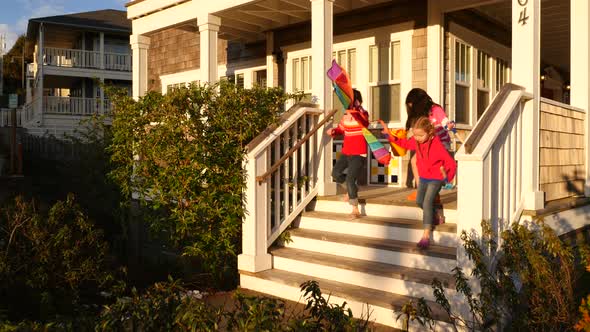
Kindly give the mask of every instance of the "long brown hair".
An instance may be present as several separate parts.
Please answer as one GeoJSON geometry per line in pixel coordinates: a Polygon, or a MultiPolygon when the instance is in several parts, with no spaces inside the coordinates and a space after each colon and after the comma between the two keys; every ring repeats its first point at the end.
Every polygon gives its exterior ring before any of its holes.
{"type": "MultiPolygon", "coordinates": [[[[428,148],[427,152],[429,155],[430,146],[433,138],[435,134],[435,129],[428,117],[422,116],[424,117],[421,117],[417,118],[413,125],[414,130],[415,129],[420,129],[422,130],[427,134],[429,138],[425,144],[428,144],[428,148]]],[[[421,151],[419,147],[421,143],[420,143],[416,140],[416,144],[418,147],[416,152],[420,154],[421,158],[424,158],[421,151]]]]}

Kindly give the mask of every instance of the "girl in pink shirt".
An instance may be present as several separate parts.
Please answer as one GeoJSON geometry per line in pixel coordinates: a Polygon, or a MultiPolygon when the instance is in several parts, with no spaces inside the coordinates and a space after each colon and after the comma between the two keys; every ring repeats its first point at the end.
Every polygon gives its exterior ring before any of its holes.
{"type": "MultiPolygon", "coordinates": [[[[422,89],[418,88],[414,88],[407,95],[405,103],[408,117],[406,123],[406,131],[413,127],[413,123],[420,117],[427,117],[433,125],[436,134],[447,151],[450,151],[450,146],[451,140],[448,131],[454,127],[454,123],[448,119],[443,108],[439,105],[434,103],[429,95],[422,89]],[[444,128],[447,126],[448,130],[444,128]]],[[[419,186],[419,170],[416,164],[416,155],[412,153],[411,162],[412,171],[417,187],[419,186]]],[[[407,198],[411,200],[416,199],[416,191],[407,198]]]]}
{"type": "MultiPolygon", "coordinates": [[[[432,226],[444,222],[438,218],[434,221],[436,213],[434,205],[435,199],[443,185],[448,181],[452,181],[456,172],[456,163],[445,148],[429,118],[425,117],[421,117],[416,120],[413,125],[413,136],[409,139],[403,139],[388,135],[388,140],[408,150],[416,151],[417,166],[420,176],[416,200],[417,204],[423,209],[423,223],[424,229],[422,237],[417,246],[423,249],[429,248],[430,240],[430,234],[432,226]]],[[[387,134],[386,129],[382,132],[387,134]]]]}

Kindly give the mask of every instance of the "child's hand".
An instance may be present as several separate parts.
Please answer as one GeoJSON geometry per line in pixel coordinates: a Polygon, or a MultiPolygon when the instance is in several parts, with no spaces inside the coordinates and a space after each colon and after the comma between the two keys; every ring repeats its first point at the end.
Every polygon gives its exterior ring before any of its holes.
{"type": "Polygon", "coordinates": [[[447,124],[447,126],[448,130],[452,130],[456,126],[454,121],[449,121],[447,124]]]}
{"type": "Polygon", "coordinates": [[[382,127],[382,129],[381,133],[387,135],[389,135],[389,131],[387,126],[384,122],[384,121],[380,119],[377,121],[379,121],[382,127]]]}
{"type": "Polygon", "coordinates": [[[333,130],[333,128],[328,128],[330,129],[326,130],[326,134],[332,136],[333,130]]]}

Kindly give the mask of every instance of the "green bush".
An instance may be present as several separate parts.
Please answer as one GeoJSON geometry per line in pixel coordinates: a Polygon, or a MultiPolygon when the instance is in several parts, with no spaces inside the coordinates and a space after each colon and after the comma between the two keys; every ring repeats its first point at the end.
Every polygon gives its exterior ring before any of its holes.
{"type": "Polygon", "coordinates": [[[227,310],[221,307],[212,306],[186,289],[178,281],[170,280],[168,282],[156,284],[141,295],[135,290],[130,298],[119,299],[114,305],[106,306],[96,327],[97,331],[238,331],[242,332],[251,331],[366,331],[370,329],[368,316],[361,320],[353,319],[351,310],[346,308],[346,302],[341,305],[329,304],[322,294],[317,282],[311,281],[301,284],[301,289],[307,301],[306,309],[301,312],[288,312],[284,301],[265,297],[249,296],[237,291],[234,295],[236,304],[227,310]]]}
{"type": "Polygon", "coordinates": [[[130,199],[133,193],[137,194],[141,203],[155,212],[152,217],[145,220],[153,232],[166,235],[174,246],[185,255],[200,259],[203,267],[218,287],[233,287],[237,280],[236,256],[240,251],[241,225],[244,211],[242,194],[245,188],[245,174],[242,165],[248,143],[270,125],[276,123],[288,98],[280,89],[256,88],[245,90],[221,81],[220,85],[193,85],[189,88],[176,89],[165,95],[151,92],[136,102],[128,96],[114,93],[111,98],[115,106],[113,117],[113,142],[109,148],[115,169],[110,173],[112,179],[119,184],[124,197],[130,199]]]}
{"type": "MultiPolygon", "coordinates": [[[[563,331],[572,329],[578,318],[577,309],[578,301],[574,292],[583,270],[583,265],[575,258],[575,250],[562,242],[552,229],[541,221],[535,221],[531,223],[515,223],[501,234],[502,246],[498,247],[498,242],[494,240],[489,222],[482,222],[483,236],[478,238],[463,231],[461,237],[466,253],[473,264],[471,278],[464,273],[461,267],[453,269],[457,293],[463,296],[468,310],[468,316],[461,312],[461,308],[453,308],[447,298],[442,283],[435,279],[432,284],[437,303],[442,306],[453,324],[466,326],[468,330],[487,331],[495,331],[501,326],[508,331],[563,331]]],[[[423,307],[419,315],[425,318],[424,325],[432,326],[431,316],[423,307]]]]}
{"type": "Polygon", "coordinates": [[[59,201],[46,213],[38,212],[34,202],[28,202],[19,197],[10,205],[0,208],[0,315],[11,320],[29,319],[45,321],[54,319],[57,315],[66,315],[80,312],[85,299],[93,303],[101,290],[113,290],[115,279],[108,253],[108,244],[104,241],[102,231],[97,230],[70,194],[65,201],[59,201]]]}

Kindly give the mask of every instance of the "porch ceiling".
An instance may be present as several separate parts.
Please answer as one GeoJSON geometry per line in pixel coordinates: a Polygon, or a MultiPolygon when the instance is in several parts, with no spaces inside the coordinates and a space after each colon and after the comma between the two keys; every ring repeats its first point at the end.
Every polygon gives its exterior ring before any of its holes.
{"type": "MultiPolygon", "coordinates": [[[[274,29],[311,20],[311,2],[308,0],[260,0],[247,3],[247,4],[213,13],[221,18],[221,25],[219,35],[220,38],[230,40],[252,41],[265,39],[264,32],[274,29]]],[[[333,3],[335,15],[341,13],[364,7],[392,1],[390,0],[337,0],[333,3]]]]}
{"type": "MultiPolygon", "coordinates": [[[[558,0],[541,0],[541,59],[544,63],[556,66],[568,72],[570,71],[570,1],[558,0]]],[[[491,5],[487,5],[474,8],[477,11],[493,19],[504,26],[510,31],[511,29],[511,1],[503,1],[491,5]]]]}

